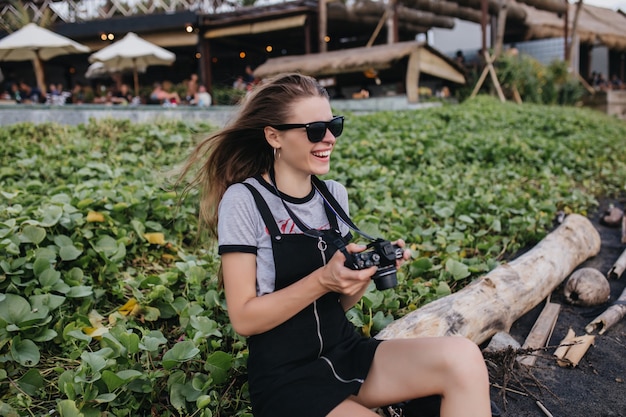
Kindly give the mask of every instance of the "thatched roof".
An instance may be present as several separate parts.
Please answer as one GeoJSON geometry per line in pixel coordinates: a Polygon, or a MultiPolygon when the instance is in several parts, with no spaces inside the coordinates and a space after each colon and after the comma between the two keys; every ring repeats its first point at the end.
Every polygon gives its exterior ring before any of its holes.
{"type": "Polygon", "coordinates": [[[298,72],[316,77],[338,75],[336,74],[361,72],[371,70],[382,70],[390,68],[403,59],[414,53],[419,53],[419,70],[424,73],[461,84],[465,83],[465,78],[461,69],[450,59],[425,43],[413,41],[390,44],[377,45],[304,55],[295,55],[269,59],[254,70],[255,76],[262,78],[285,72],[298,72]]]}
{"type": "MultiPolygon", "coordinates": [[[[599,43],[616,50],[626,50],[626,17],[621,13],[609,9],[591,6],[583,3],[577,26],[577,33],[582,43],[599,43]]],[[[564,20],[553,13],[538,10],[534,8],[522,5],[527,11],[525,24],[528,28],[526,39],[538,39],[564,36],[564,20]]],[[[571,32],[576,6],[570,4],[568,20],[571,32]]]]}

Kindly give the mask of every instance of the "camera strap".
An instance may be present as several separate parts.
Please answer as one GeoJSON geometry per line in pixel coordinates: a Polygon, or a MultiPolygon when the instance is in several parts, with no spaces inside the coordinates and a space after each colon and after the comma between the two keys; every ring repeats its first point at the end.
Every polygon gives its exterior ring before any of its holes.
{"type": "Polygon", "coordinates": [[[329,190],[324,182],[315,176],[312,176],[312,183],[314,187],[322,197],[325,203],[336,216],[340,220],[352,230],[372,242],[380,239],[375,238],[360,230],[348,216],[329,190]]]}
{"type": "MultiPolygon", "coordinates": [[[[335,215],[342,222],[349,228],[366,239],[374,242],[381,239],[375,238],[360,230],[349,217],[328,189],[325,183],[314,175],[311,176],[313,186],[323,199],[325,204],[335,215]]],[[[295,213],[288,207],[276,185],[274,168],[272,166],[269,171],[270,180],[277,195],[281,200],[286,210],[296,225],[302,230],[305,235],[319,239],[324,233],[321,231],[310,227],[295,215],[295,213]]]]}
{"type": "Polygon", "coordinates": [[[269,171],[269,176],[273,187],[277,195],[280,199],[284,207],[288,213],[291,218],[300,230],[307,236],[319,239],[323,237],[324,233],[321,231],[310,227],[295,214],[288,206],[284,200],[282,194],[278,189],[276,185],[274,170],[272,166],[269,171]]]}

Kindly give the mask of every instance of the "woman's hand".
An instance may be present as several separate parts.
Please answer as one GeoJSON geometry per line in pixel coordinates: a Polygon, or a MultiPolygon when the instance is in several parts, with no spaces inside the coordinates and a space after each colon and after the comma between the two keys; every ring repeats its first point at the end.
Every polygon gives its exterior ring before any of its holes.
{"type": "MultiPolygon", "coordinates": [[[[330,291],[339,293],[344,295],[351,296],[364,292],[372,277],[377,270],[376,266],[360,270],[354,270],[345,266],[346,258],[344,254],[340,251],[336,251],[332,258],[322,269],[322,273],[319,278],[320,284],[330,291]]],[[[346,246],[347,251],[351,253],[355,253],[362,252],[367,246],[351,243],[346,246]]]]}
{"type": "Polygon", "coordinates": [[[392,242],[392,243],[404,249],[403,252],[403,256],[401,259],[397,259],[396,262],[396,268],[400,268],[404,262],[409,260],[411,257],[411,252],[409,249],[405,249],[406,244],[404,240],[400,239],[396,240],[398,241],[392,242]]]}

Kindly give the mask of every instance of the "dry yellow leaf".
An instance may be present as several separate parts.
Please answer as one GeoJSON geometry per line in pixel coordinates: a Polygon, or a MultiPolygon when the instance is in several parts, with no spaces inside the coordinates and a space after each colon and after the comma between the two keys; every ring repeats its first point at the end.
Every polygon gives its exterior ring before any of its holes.
{"type": "Polygon", "coordinates": [[[138,304],[137,300],[135,298],[131,298],[121,307],[120,307],[118,311],[122,314],[126,316],[130,314],[131,314],[138,304]]]}
{"type": "Polygon", "coordinates": [[[86,218],[87,222],[104,222],[105,220],[104,215],[98,212],[93,211],[89,211],[86,218]]]}
{"type": "Polygon", "coordinates": [[[162,259],[166,262],[172,262],[177,258],[174,255],[168,254],[162,254],[162,259]]]}
{"type": "Polygon", "coordinates": [[[155,232],[153,233],[145,233],[144,236],[150,244],[165,245],[165,238],[163,233],[155,232]]]}

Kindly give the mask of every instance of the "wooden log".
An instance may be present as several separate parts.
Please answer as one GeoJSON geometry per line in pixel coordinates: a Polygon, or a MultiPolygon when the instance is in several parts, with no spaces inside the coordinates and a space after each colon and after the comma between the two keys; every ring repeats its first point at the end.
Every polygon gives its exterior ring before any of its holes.
{"type": "MultiPolygon", "coordinates": [[[[454,27],[454,19],[450,17],[437,15],[427,11],[422,11],[399,5],[396,9],[397,16],[400,21],[422,26],[447,28],[450,29],[454,27]]],[[[347,7],[348,13],[354,13],[360,16],[375,16],[380,18],[386,10],[386,6],[384,3],[370,0],[362,0],[357,2],[351,7],[347,7]]]]}
{"type": "Polygon", "coordinates": [[[608,272],[607,277],[610,279],[619,279],[622,275],[626,267],[626,249],[619,257],[608,272]]]}
{"type": "MultiPolygon", "coordinates": [[[[327,12],[328,20],[355,23],[376,27],[381,18],[385,14],[384,10],[381,11],[380,15],[372,14],[365,14],[356,12],[353,8],[347,8],[343,3],[330,3],[327,12]]],[[[431,25],[421,24],[417,21],[403,20],[399,19],[398,24],[399,29],[416,33],[426,33],[431,27],[431,25]]],[[[451,18],[445,24],[448,28],[452,28],[454,23],[451,18]]]]}
{"type": "Polygon", "coordinates": [[[566,13],[568,9],[568,4],[561,0],[516,0],[521,3],[525,3],[526,5],[534,7],[541,10],[549,11],[562,14],[566,13]]]}
{"type": "Polygon", "coordinates": [[[597,330],[600,335],[604,334],[607,330],[626,316],[626,288],[617,300],[601,314],[597,318],[593,320],[584,328],[587,333],[592,333],[597,330]]]}
{"type": "Polygon", "coordinates": [[[599,252],[601,243],[599,234],[589,219],[581,215],[571,214],[565,218],[564,222],[537,244],[534,248],[508,263],[502,264],[457,292],[432,302],[392,322],[375,337],[381,339],[404,338],[428,336],[460,335],[480,344],[499,331],[508,331],[513,322],[544,300],[578,265],[599,252]]]}
{"type": "MultiPolygon", "coordinates": [[[[515,3],[511,3],[507,9],[507,18],[509,18],[518,21],[524,21],[527,16],[525,9],[520,5],[515,3]]],[[[477,10],[481,10],[481,6],[482,0],[450,0],[455,2],[462,6],[473,8],[477,10]]],[[[488,0],[487,6],[489,14],[494,16],[498,14],[500,9],[500,0],[488,0]]]]}
{"type": "Polygon", "coordinates": [[[481,23],[481,15],[480,11],[468,7],[464,7],[454,2],[450,1],[413,0],[403,0],[402,2],[406,7],[410,7],[419,10],[428,11],[438,15],[451,17],[476,23],[481,23]]]}

